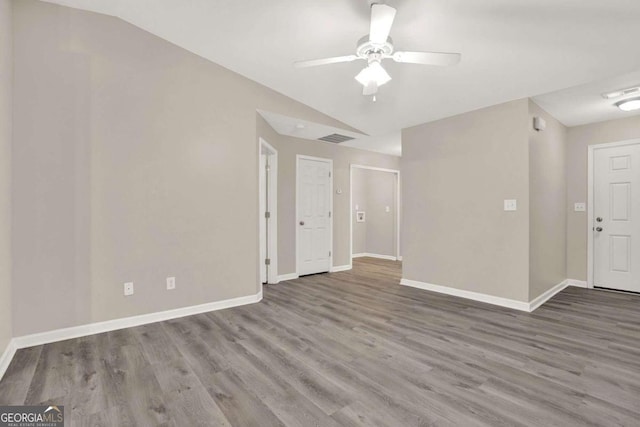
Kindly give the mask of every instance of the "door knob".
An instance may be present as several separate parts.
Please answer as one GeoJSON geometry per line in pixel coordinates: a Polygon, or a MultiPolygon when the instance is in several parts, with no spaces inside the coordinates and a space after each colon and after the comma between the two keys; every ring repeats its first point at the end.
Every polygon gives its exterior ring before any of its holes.
{"type": "Polygon", "coordinates": [[[601,217],[597,217],[596,220],[598,222],[602,222],[603,220],[603,218],[601,217]]]}
{"type": "Polygon", "coordinates": [[[302,227],[303,225],[304,227],[305,223],[304,221],[300,221],[299,223],[302,227]]]}
{"type": "Polygon", "coordinates": [[[598,232],[604,231],[603,230],[603,228],[601,227],[596,227],[595,231],[596,230],[598,232]]]}

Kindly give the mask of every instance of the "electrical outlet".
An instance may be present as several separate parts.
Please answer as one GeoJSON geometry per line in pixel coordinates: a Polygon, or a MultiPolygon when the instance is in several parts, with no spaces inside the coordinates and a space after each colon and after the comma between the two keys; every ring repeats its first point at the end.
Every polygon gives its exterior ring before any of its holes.
{"type": "Polygon", "coordinates": [[[577,212],[585,212],[586,210],[586,205],[584,202],[574,203],[574,211],[577,212]]]}
{"type": "Polygon", "coordinates": [[[126,282],[128,283],[124,283],[124,294],[125,296],[129,296],[134,294],[134,286],[133,282],[126,282]]]}
{"type": "Polygon", "coordinates": [[[176,281],[175,277],[168,277],[166,280],[166,286],[167,290],[174,290],[176,286],[176,281]]]}

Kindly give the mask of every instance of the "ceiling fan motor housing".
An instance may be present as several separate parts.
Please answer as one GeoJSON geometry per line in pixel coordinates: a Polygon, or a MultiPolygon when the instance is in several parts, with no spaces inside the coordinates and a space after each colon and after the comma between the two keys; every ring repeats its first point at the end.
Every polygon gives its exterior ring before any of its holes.
{"type": "Polygon", "coordinates": [[[374,44],[369,39],[369,35],[365,35],[359,40],[357,46],[356,55],[361,58],[365,59],[369,61],[374,60],[380,61],[383,57],[391,56],[394,50],[392,38],[389,36],[384,44],[374,44]]]}

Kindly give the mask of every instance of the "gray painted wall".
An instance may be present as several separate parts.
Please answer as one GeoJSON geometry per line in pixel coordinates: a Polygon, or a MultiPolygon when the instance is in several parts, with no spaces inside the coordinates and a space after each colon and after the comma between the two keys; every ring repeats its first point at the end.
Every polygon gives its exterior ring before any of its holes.
{"type": "Polygon", "coordinates": [[[0,356],[4,351],[12,336],[11,273],[12,262],[11,251],[11,152],[12,130],[12,78],[13,74],[12,35],[12,2],[8,0],[0,0],[0,356]]]}
{"type": "Polygon", "coordinates": [[[352,175],[353,206],[352,207],[351,216],[353,235],[353,239],[352,254],[358,254],[367,252],[367,236],[368,222],[360,223],[356,221],[356,211],[358,210],[368,212],[368,186],[366,170],[362,169],[354,169],[352,175]],[[356,204],[359,208],[356,210],[356,204]]]}
{"type": "MultiPolygon", "coordinates": [[[[15,50],[13,184],[13,320],[15,336],[255,294],[258,290],[258,198],[256,108],[351,130],[351,128],[290,99],[115,18],[30,0],[14,2],[14,46],[15,50]],[[123,297],[123,282],[134,281],[136,295],[123,297]],[[165,277],[177,277],[177,290],[166,292],[165,277]]],[[[344,166],[339,163],[336,182],[346,188],[344,166]]],[[[344,249],[340,246],[338,261],[344,263],[344,249]]],[[[347,205],[338,198],[338,209],[347,210],[347,205]]],[[[337,236],[347,233],[341,227],[337,236]]]]}
{"type": "Polygon", "coordinates": [[[354,234],[353,254],[368,253],[381,255],[396,256],[396,247],[397,243],[396,236],[396,188],[396,175],[390,172],[362,169],[354,169],[353,176],[354,195],[353,200],[352,218],[354,234]],[[355,204],[358,204],[360,209],[366,212],[366,220],[363,224],[356,221],[355,204]],[[388,205],[390,212],[385,212],[388,205]]]}
{"type": "Polygon", "coordinates": [[[350,243],[349,225],[350,217],[350,197],[349,186],[350,164],[358,164],[398,170],[400,159],[396,157],[317,141],[311,141],[277,134],[258,114],[257,117],[258,135],[262,137],[278,151],[278,275],[296,273],[295,258],[295,229],[297,222],[295,216],[295,197],[296,155],[300,154],[332,159],[334,171],[333,180],[334,221],[333,248],[333,266],[342,266],[350,264],[351,254],[349,253],[350,243]],[[342,190],[342,194],[337,194],[338,189],[342,190]]]}
{"type": "Polygon", "coordinates": [[[587,202],[588,171],[587,173],[588,145],[608,143],[640,138],[640,115],[627,118],[568,128],[566,165],[567,175],[567,276],[572,279],[587,281],[587,212],[574,212],[573,205],[577,202],[587,202]]]}
{"type": "Polygon", "coordinates": [[[402,223],[406,231],[403,235],[403,278],[522,301],[529,301],[529,219],[528,100],[523,99],[402,130],[403,153],[401,168],[403,176],[401,189],[403,202],[402,223]],[[503,199],[518,199],[518,212],[503,212],[503,199]]]}
{"type": "Polygon", "coordinates": [[[532,300],[567,278],[566,269],[566,223],[567,219],[566,204],[566,177],[565,158],[567,131],[565,126],[533,102],[529,100],[529,193],[530,197],[529,222],[529,256],[530,260],[529,273],[529,298],[532,300]],[[543,117],[547,124],[546,130],[538,132],[533,129],[533,120],[535,116],[543,117]]]}

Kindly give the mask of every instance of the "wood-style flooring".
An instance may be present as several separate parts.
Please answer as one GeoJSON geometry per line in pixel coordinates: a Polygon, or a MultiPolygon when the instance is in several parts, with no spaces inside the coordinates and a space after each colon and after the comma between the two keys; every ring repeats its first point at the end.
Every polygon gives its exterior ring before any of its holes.
{"type": "Polygon", "coordinates": [[[261,303],[19,350],[0,384],[0,404],[64,404],[68,425],[115,426],[361,426],[597,426],[640,426],[640,296],[570,287],[530,314],[400,286],[400,263],[363,258],[355,260],[353,271],[307,277],[266,287],[261,303]]]}

